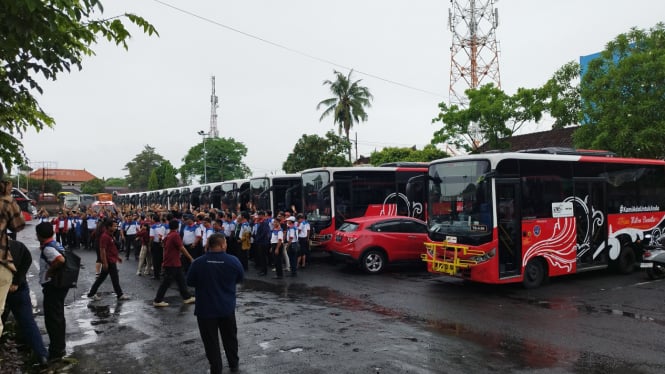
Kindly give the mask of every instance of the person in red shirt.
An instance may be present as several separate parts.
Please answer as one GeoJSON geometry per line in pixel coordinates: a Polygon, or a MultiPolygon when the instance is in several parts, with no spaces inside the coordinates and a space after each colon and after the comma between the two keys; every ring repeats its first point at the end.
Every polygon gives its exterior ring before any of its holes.
{"type": "Polygon", "coordinates": [[[176,281],[184,304],[190,304],[195,302],[195,298],[192,296],[187,288],[184,275],[182,271],[182,264],[180,258],[180,253],[192,263],[193,259],[183,244],[178,231],[179,223],[177,219],[174,219],[169,222],[169,227],[170,231],[167,235],[164,241],[163,260],[162,265],[165,275],[152,304],[156,307],[165,307],[169,305],[164,299],[165,293],[174,280],[176,281]]]}
{"type": "Polygon", "coordinates": [[[97,290],[106,279],[110,275],[114,291],[118,300],[129,300],[128,296],[124,294],[120,285],[117,264],[122,262],[118,249],[112,236],[118,228],[118,223],[114,220],[108,218],[103,221],[103,230],[99,242],[99,255],[102,266],[101,272],[95,281],[87,296],[96,301],[102,298],[97,294],[97,290]]]}
{"type": "Polygon", "coordinates": [[[64,246],[67,246],[67,233],[69,229],[69,219],[66,217],[64,212],[60,211],[55,219],[52,220],[56,236],[56,241],[57,241],[64,246]]]}

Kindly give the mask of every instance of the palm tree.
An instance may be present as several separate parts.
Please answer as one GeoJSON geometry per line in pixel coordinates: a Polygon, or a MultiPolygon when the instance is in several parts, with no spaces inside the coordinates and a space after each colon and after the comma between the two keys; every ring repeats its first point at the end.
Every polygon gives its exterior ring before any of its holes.
{"type": "MultiPolygon", "coordinates": [[[[335,70],[334,73],[336,77],[335,81],[325,80],[322,85],[329,85],[330,89],[334,96],[318,103],[317,111],[323,106],[325,109],[320,118],[321,121],[330,114],[333,114],[334,124],[338,124],[340,135],[344,129],[347,141],[350,142],[349,133],[354,124],[362,121],[366,121],[368,117],[365,108],[371,107],[370,101],[374,98],[370,93],[368,88],[360,85],[361,80],[351,82],[352,69],[346,77],[342,73],[335,70]]],[[[349,158],[349,162],[352,162],[351,147],[349,146],[348,154],[349,158]]]]}

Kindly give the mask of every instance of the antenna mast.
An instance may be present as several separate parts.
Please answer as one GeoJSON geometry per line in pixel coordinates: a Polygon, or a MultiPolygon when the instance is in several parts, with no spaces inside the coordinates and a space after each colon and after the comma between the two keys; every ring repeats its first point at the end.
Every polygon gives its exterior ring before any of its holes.
{"type": "Polygon", "coordinates": [[[214,138],[218,138],[219,134],[217,124],[217,114],[218,102],[218,98],[215,93],[215,76],[212,76],[211,80],[212,82],[211,105],[210,130],[209,131],[208,136],[214,138]]]}
{"type": "Polygon", "coordinates": [[[448,25],[453,34],[451,50],[451,58],[449,100],[450,105],[454,104],[465,108],[469,102],[464,92],[467,88],[477,88],[486,83],[493,81],[497,87],[501,88],[499,69],[499,55],[498,44],[496,40],[496,29],[498,25],[498,10],[494,7],[494,3],[499,0],[451,0],[452,9],[449,9],[449,16],[448,25]]]}

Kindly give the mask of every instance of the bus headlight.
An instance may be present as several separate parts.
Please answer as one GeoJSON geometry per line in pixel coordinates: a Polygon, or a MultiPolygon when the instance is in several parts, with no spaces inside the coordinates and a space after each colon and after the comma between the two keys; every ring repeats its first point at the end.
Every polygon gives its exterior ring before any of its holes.
{"type": "Polygon", "coordinates": [[[496,248],[493,248],[493,249],[480,256],[475,256],[470,259],[478,263],[486,262],[496,255],[496,248]]]}

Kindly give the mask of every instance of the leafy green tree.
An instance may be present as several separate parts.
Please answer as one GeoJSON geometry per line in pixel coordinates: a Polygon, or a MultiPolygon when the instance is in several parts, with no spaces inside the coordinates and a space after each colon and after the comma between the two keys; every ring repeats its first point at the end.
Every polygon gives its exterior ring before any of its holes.
{"type": "Polygon", "coordinates": [[[598,58],[591,60],[581,82],[582,109],[586,123],[574,133],[574,144],[580,148],[605,149],[627,157],[664,158],[665,154],[665,24],[660,23],[647,31],[634,28],[609,42],[598,58]]]}
{"type": "Polygon", "coordinates": [[[42,180],[40,179],[30,178],[23,174],[15,175],[10,178],[12,182],[14,187],[22,188],[22,190],[26,190],[30,193],[40,193],[42,186],[42,180]]]}
{"type": "Polygon", "coordinates": [[[159,189],[159,185],[157,173],[157,169],[153,169],[149,177],[148,185],[147,189],[151,191],[159,189]]]}
{"type": "Polygon", "coordinates": [[[62,190],[62,184],[52,179],[47,179],[42,181],[38,181],[39,185],[40,187],[41,185],[41,191],[47,193],[52,193],[56,194],[62,190]]]}
{"type": "Polygon", "coordinates": [[[501,149],[509,146],[505,139],[516,132],[526,123],[532,121],[539,122],[545,109],[542,100],[538,100],[538,90],[521,88],[512,96],[507,95],[500,89],[491,84],[487,84],[477,89],[469,89],[464,91],[469,99],[468,109],[455,105],[449,106],[443,102],[439,104],[440,112],[437,118],[433,119],[433,123],[441,122],[444,126],[435,132],[432,140],[432,144],[449,143],[468,152],[474,152],[486,141],[492,149],[501,149]]]}
{"type": "Polygon", "coordinates": [[[12,175],[9,179],[11,180],[14,187],[19,187],[23,189],[28,189],[28,186],[36,182],[36,180],[27,177],[26,175],[22,174],[18,174],[16,175],[12,175]]]}
{"type": "Polygon", "coordinates": [[[541,121],[543,114],[548,113],[554,119],[553,128],[561,128],[579,123],[581,107],[580,102],[580,88],[578,82],[580,67],[578,63],[572,61],[560,67],[542,87],[532,88],[519,88],[512,97],[490,84],[466,91],[469,101],[468,109],[453,105],[449,107],[444,103],[439,104],[440,112],[433,122],[443,122],[443,127],[435,132],[432,140],[432,144],[447,143],[469,152],[475,151],[486,142],[491,149],[502,149],[508,146],[507,140],[526,123],[541,121]]]}
{"type": "Polygon", "coordinates": [[[202,142],[189,149],[185,157],[182,159],[183,163],[179,170],[183,181],[188,184],[194,176],[200,176],[199,183],[204,183],[204,166],[206,170],[208,183],[228,180],[245,178],[251,174],[249,167],[242,162],[242,158],[246,156],[247,152],[246,146],[242,143],[237,141],[232,138],[207,138],[202,142]]]}
{"type": "Polygon", "coordinates": [[[156,153],[154,148],[148,145],[145,145],[144,150],[136,155],[134,159],[126,164],[123,170],[128,170],[129,174],[126,176],[126,180],[131,189],[136,191],[147,190],[149,183],[149,178],[153,170],[159,167],[165,160],[162,156],[156,153]]]}
{"type": "Polygon", "coordinates": [[[324,138],[317,135],[308,135],[304,134],[298,141],[282,166],[283,170],[287,173],[295,173],[306,169],[325,166],[350,166],[351,164],[346,158],[345,154],[350,147],[350,143],[344,138],[337,135],[331,130],[326,133],[324,138]]]}
{"type": "Polygon", "coordinates": [[[375,151],[371,153],[370,158],[372,165],[378,166],[385,163],[398,162],[429,162],[438,159],[444,158],[450,156],[446,153],[438,149],[433,144],[428,144],[421,150],[417,150],[415,146],[411,148],[407,147],[400,148],[396,147],[389,147],[385,148],[380,151],[375,151]]]}
{"type": "Polygon", "coordinates": [[[580,66],[577,62],[571,61],[562,66],[544,85],[535,91],[535,99],[550,115],[554,119],[553,128],[561,128],[573,125],[578,125],[580,121],[581,105],[581,99],[579,82],[580,70],[580,66]]]}
{"type": "Polygon", "coordinates": [[[107,178],[105,182],[106,187],[126,187],[127,183],[125,178],[107,178]]]}
{"type": "MultiPolygon", "coordinates": [[[[152,171],[155,176],[155,183],[154,185],[151,183],[149,189],[152,190],[176,187],[178,183],[177,175],[178,171],[170,162],[171,161],[166,160],[157,168],[152,171]]],[[[151,181],[152,183],[152,173],[151,175],[151,181]]]]}
{"type": "Polygon", "coordinates": [[[104,11],[101,1],[97,0],[19,0],[17,1],[0,1],[0,158],[10,171],[12,164],[20,164],[26,159],[20,138],[30,128],[40,131],[46,127],[53,127],[56,121],[42,109],[34,94],[43,92],[39,79],[56,80],[60,73],[69,72],[73,66],[81,70],[84,57],[94,55],[92,47],[101,38],[111,41],[127,49],[127,41],[131,36],[123,20],[140,27],[148,35],[156,34],[155,28],[143,18],[129,13],[104,19],[99,18],[104,11]]]}
{"type": "Polygon", "coordinates": [[[366,121],[368,117],[365,108],[371,107],[371,101],[373,98],[368,88],[360,85],[361,80],[352,81],[351,78],[353,71],[352,69],[346,77],[340,72],[334,71],[336,78],[334,81],[328,80],[323,81],[323,85],[329,85],[333,97],[321,101],[317,106],[317,111],[322,107],[325,109],[320,118],[320,122],[329,115],[333,115],[333,123],[338,125],[340,135],[344,131],[348,145],[348,160],[351,164],[352,159],[349,133],[354,124],[362,121],[366,121]]]}
{"type": "Polygon", "coordinates": [[[99,178],[95,178],[87,182],[84,182],[81,186],[81,192],[84,194],[91,194],[100,193],[104,191],[105,186],[105,182],[99,178]]]}

